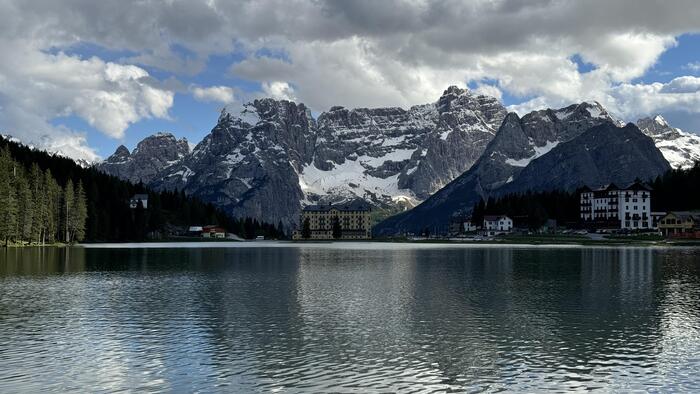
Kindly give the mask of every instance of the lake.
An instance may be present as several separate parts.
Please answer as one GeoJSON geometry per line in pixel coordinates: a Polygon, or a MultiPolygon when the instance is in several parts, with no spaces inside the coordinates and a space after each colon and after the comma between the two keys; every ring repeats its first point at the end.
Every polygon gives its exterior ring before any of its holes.
{"type": "Polygon", "coordinates": [[[124,390],[182,392],[422,392],[588,390],[628,392],[634,390],[671,391],[700,391],[700,248],[668,248],[530,247],[526,246],[359,243],[300,244],[244,243],[96,245],[92,247],[0,249],[0,392],[108,392],[124,390]]]}

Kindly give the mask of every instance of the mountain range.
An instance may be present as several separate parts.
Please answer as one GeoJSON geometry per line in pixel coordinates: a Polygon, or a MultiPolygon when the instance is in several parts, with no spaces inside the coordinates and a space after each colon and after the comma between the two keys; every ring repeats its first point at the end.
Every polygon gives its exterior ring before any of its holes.
{"type": "Polygon", "coordinates": [[[236,216],[252,216],[268,222],[281,222],[289,229],[296,225],[302,205],[362,198],[381,208],[410,207],[419,203],[471,167],[495,135],[507,112],[497,99],[450,86],[436,102],[404,109],[400,108],[348,109],[335,106],[315,119],[304,105],[284,100],[260,99],[247,104],[238,114],[223,110],[215,127],[192,151],[187,151],[187,144],[166,133],[160,133],[141,141],[132,154],[123,145],[97,168],[110,174],[161,189],[179,189],[220,206],[236,216]]]}
{"type": "Polygon", "coordinates": [[[561,187],[567,188],[657,176],[672,167],[688,167],[700,154],[700,137],[671,128],[661,117],[642,119],[635,125],[624,126],[596,102],[575,104],[564,108],[535,111],[521,117],[506,110],[497,99],[452,86],[448,88],[436,102],[408,108],[356,108],[333,107],[315,118],[305,105],[284,100],[260,99],[247,104],[238,112],[223,110],[211,132],[191,150],[186,140],[179,140],[167,133],[159,133],[141,141],[131,153],[124,145],[97,167],[101,171],[160,189],[178,189],[220,206],[235,216],[248,216],[274,223],[281,222],[288,231],[296,226],[301,208],[312,203],[342,201],[359,197],[379,208],[398,210],[413,209],[388,219],[375,228],[379,235],[412,232],[443,222],[456,212],[469,210],[479,199],[500,193],[561,187]],[[583,145],[589,148],[587,155],[582,153],[583,145]]]}

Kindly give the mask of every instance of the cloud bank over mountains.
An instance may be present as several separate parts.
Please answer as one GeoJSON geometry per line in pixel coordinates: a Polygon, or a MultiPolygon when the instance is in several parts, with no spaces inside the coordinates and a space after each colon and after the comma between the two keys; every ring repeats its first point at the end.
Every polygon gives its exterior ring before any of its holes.
{"type": "MultiPolygon", "coordinates": [[[[597,100],[620,119],[631,120],[658,112],[671,111],[697,120],[700,116],[700,82],[697,63],[690,62],[667,78],[647,78],[661,54],[678,45],[680,36],[700,31],[700,9],[695,1],[682,0],[671,2],[542,0],[538,1],[352,1],[183,1],[27,1],[0,0],[0,48],[4,60],[0,64],[0,130],[24,140],[55,148],[71,156],[95,159],[95,149],[87,144],[86,133],[95,132],[120,140],[132,125],[147,118],[169,119],[177,94],[191,95],[194,100],[232,105],[260,95],[302,101],[315,111],[327,110],[332,104],[351,107],[408,106],[435,100],[448,85],[472,86],[481,92],[510,101],[510,109],[521,113],[544,107],[560,107],[573,102],[597,100]],[[57,118],[76,117],[84,121],[85,130],[58,125],[57,118]],[[218,78],[207,77],[214,62],[227,62],[218,78]]],[[[687,121],[700,127],[700,121],[687,121]]]]}

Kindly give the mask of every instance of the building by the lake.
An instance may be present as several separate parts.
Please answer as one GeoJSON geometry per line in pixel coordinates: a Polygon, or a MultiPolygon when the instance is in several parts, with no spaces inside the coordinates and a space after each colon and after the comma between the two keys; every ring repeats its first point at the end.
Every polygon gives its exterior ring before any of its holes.
{"type": "Polygon", "coordinates": [[[485,215],[482,228],[485,235],[491,236],[508,233],[512,231],[513,227],[513,220],[509,217],[505,215],[485,215]]]}
{"type": "Polygon", "coordinates": [[[325,204],[311,205],[303,208],[300,219],[300,229],[293,231],[293,239],[313,239],[320,240],[335,239],[354,240],[371,239],[371,206],[367,203],[361,200],[355,200],[350,202],[333,204],[325,204]],[[334,238],[334,222],[339,224],[339,234],[334,238]],[[304,225],[308,220],[308,225],[307,234],[304,234],[304,225]]]}
{"type": "Polygon", "coordinates": [[[214,225],[210,225],[208,226],[204,226],[202,227],[201,236],[205,238],[225,238],[226,236],[226,231],[224,228],[214,225]]]}
{"type": "Polygon", "coordinates": [[[651,188],[640,182],[635,182],[628,186],[621,188],[613,184],[597,189],[585,188],[580,194],[580,218],[584,227],[591,228],[626,229],[633,230],[648,230],[653,228],[653,221],[651,213],[651,188]]]}
{"type": "Polygon", "coordinates": [[[664,236],[671,237],[694,238],[700,238],[700,212],[675,211],[669,212],[662,218],[658,221],[658,227],[664,236]]]}
{"type": "Polygon", "coordinates": [[[476,223],[473,222],[471,216],[457,215],[458,216],[453,216],[450,220],[448,228],[449,234],[450,236],[454,236],[461,235],[474,232],[478,230],[476,223]]]}

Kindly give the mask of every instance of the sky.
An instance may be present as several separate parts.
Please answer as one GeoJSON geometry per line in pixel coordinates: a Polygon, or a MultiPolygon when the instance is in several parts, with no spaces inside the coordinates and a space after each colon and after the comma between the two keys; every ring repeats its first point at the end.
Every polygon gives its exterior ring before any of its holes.
{"type": "Polygon", "coordinates": [[[315,115],[339,104],[348,107],[408,106],[436,101],[447,86],[456,85],[499,98],[511,110],[523,115],[531,110],[596,100],[622,121],[635,121],[641,117],[662,114],[672,125],[694,133],[700,131],[700,8],[695,0],[586,0],[376,1],[334,1],[113,0],[0,0],[0,133],[13,136],[26,143],[86,160],[106,159],[121,143],[131,149],[144,137],[164,130],[197,144],[213,127],[223,106],[235,110],[255,98],[270,97],[304,102],[315,115]]]}

